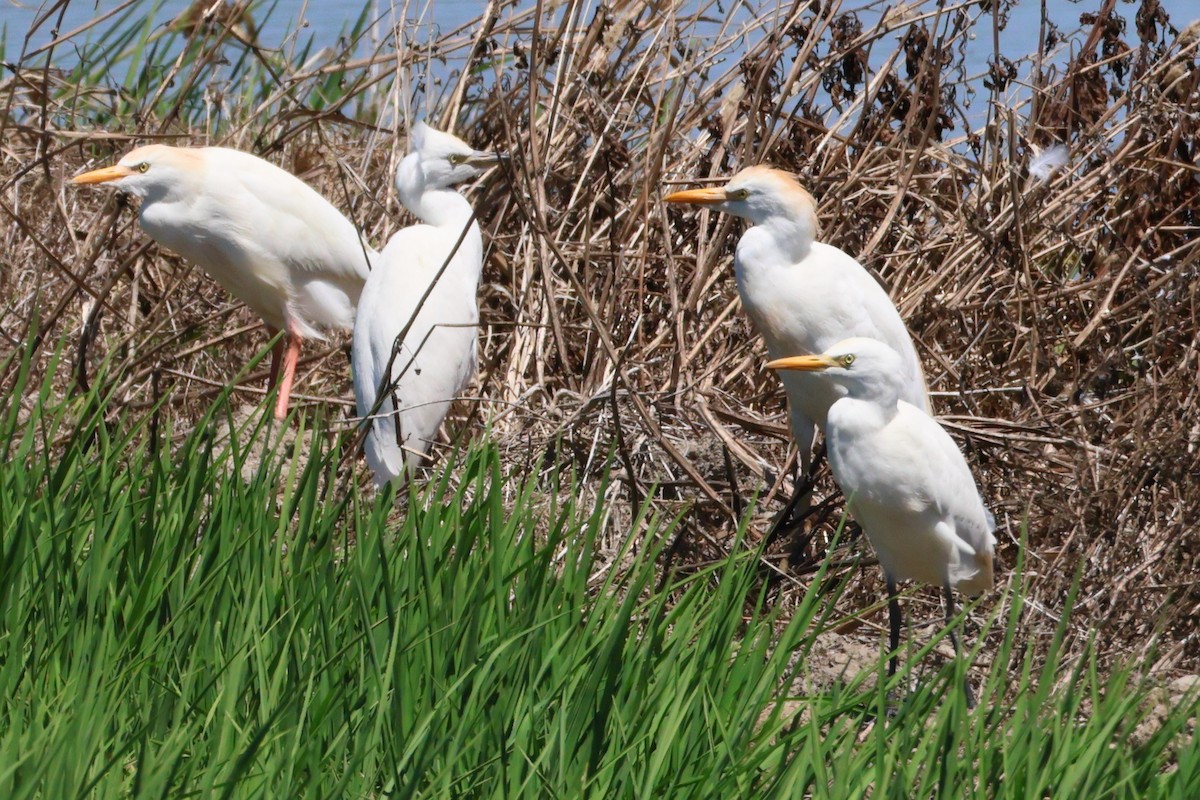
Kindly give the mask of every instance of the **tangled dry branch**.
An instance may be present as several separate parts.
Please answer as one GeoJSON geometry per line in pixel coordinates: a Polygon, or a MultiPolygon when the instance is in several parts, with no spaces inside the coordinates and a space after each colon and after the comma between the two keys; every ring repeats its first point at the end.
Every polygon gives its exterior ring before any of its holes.
{"type": "MultiPolygon", "coordinates": [[[[757,530],[788,494],[793,467],[780,387],[763,368],[764,350],[741,313],[729,266],[739,227],[728,219],[669,211],[658,201],[665,187],[723,176],[749,163],[769,162],[797,172],[820,200],[824,239],[859,257],[889,288],[919,345],[939,413],[965,449],[1001,526],[1001,561],[1013,565],[1024,529],[1031,604],[1051,627],[1078,570],[1082,580],[1076,637],[1098,628],[1108,656],[1141,655],[1152,646],[1165,667],[1199,655],[1200,600],[1197,216],[1200,201],[1197,29],[1175,30],[1154,0],[1142,0],[1133,41],[1106,0],[1069,48],[1058,31],[1043,24],[1040,49],[1023,59],[994,51],[984,75],[969,74],[967,38],[989,39],[1002,21],[971,3],[898,6],[869,25],[837,3],[804,2],[741,19],[710,0],[681,13],[674,3],[616,2],[587,13],[571,2],[539,15],[493,1],[473,24],[427,39],[403,27],[364,55],[293,65],[230,33],[232,22],[187,28],[188,52],[145,98],[83,82],[78,72],[13,64],[2,88],[0,207],[4,225],[0,350],[38,340],[44,369],[58,340],[81,355],[57,377],[63,395],[77,391],[105,360],[117,411],[149,409],[163,397],[176,419],[193,419],[230,377],[231,365],[264,347],[253,317],[195,269],[147,240],[122,201],[65,189],[64,177],[146,139],[225,144],[258,152],[315,184],[380,244],[403,223],[390,181],[413,103],[473,143],[510,151],[511,168],[469,189],[489,241],[482,292],[481,372],[448,428],[453,435],[473,436],[485,419],[513,464],[596,476],[612,458],[618,479],[608,490],[617,532],[643,502],[687,514],[675,557],[704,561],[726,546],[749,497],[759,492],[757,530]],[[230,60],[259,76],[261,92],[234,96],[218,78],[230,60]],[[1070,148],[1067,166],[1043,178],[1029,173],[1030,160],[1057,143],[1070,148]]],[[[344,340],[303,361],[299,397],[353,414],[344,340]]],[[[239,390],[257,403],[265,367],[239,390]]],[[[814,526],[819,540],[832,530],[837,514],[814,526]]]]}

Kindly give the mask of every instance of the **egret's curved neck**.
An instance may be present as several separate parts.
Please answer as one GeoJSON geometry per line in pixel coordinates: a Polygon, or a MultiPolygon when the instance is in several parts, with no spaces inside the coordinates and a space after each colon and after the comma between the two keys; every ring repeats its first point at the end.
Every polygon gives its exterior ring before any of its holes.
{"type": "Polygon", "coordinates": [[[883,405],[848,394],[836,400],[829,410],[827,420],[828,428],[836,429],[841,435],[858,435],[869,434],[882,430],[899,414],[898,403],[883,405]]]}
{"type": "Polygon", "coordinates": [[[473,214],[471,205],[461,194],[450,188],[429,187],[417,154],[411,152],[401,163],[398,169],[396,182],[399,198],[403,205],[424,223],[438,227],[453,228],[459,232],[467,225],[473,214]]]}
{"type": "Polygon", "coordinates": [[[401,197],[406,207],[425,223],[438,227],[451,228],[459,232],[472,220],[473,210],[469,202],[460,194],[452,189],[431,189],[423,192],[410,200],[401,197]]]}
{"type": "Polygon", "coordinates": [[[848,399],[852,399],[872,408],[879,417],[881,424],[885,424],[893,419],[898,413],[901,387],[890,375],[878,375],[875,380],[865,381],[849,387],[848,399]]]}
{"type": "Polygon", "coordinates": [[[759,231],[758,235],[769,236],[774,246],[785,259],[787,263],[796,264],[808,255],[816,235],[816,218],[809,214],[793,215],[773,214],[759,219],[750,219],[751,223],[759,231]]]}

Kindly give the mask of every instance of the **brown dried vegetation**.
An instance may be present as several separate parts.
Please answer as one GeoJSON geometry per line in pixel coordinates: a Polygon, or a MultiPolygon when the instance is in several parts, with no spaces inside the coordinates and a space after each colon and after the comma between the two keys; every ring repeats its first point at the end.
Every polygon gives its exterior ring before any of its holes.
{"type": "MultiPolygon", "coordinates": [[[[60,340],[82,359],[57,377],[64,396],[101,374],[116,387],[113,412],[147,412],[162,395],[178,431],[265,342],[255,318],[196,270],[147,240],[128,205],[100,193],[72,191],[64,179],[145,139],[224,144],[258,152],[310,181],[355,219],[377,245],[406,220],[396,204],[390,176],[403,152],[404,97],[427,97],[432,119],[474,143],[512,152],[512,169],[469,188],[490,242],[482,291],[481,374],[448,430],[474,437],[486,418],[512,463],[595,476],[615,453],[614,532],[644,499],[664,509],[687,509],[676,563],[712,558],[728,544],[744,504],[759,490],[758,536],[788,493],[794,468],[779,385],[763,368],[764,350],[741,313],[729,265],[740,224],[728,218],[668,210],[659,201],[665,187],[727,175],[746,164],[768,162],[796,171],[820,200],[824,239],[854,254],[886,283],[919,344],[939,414],[964,448],[998,521],[1001,563],[1012,566],[1026,524],[1032,636],[1051,629],[1077,570],[1083,577],[1074,633],[1082,641],[1095,628],[1107,657],[1154,655],[1161,668],[1177,668],[1200,655],[1200,489],[1197,325],[1198,36],[1175,30],[1155,0],[1143,0],[1131,32],[1105,0],[1074,40],[1044,24],[1037,54],[992,54],[984,75],[969,74],[965,48],[968,35],[987,41],[1002,22],[972,3],[900,6],[870,24],[835,4],[811,2],[726,23],[724,6],[704,1],[685,16],[670,3],[616,2],[587,19],[562,10],[542,18],[495,1],[472,25],[428,39],[419,28],[378,44],[373,54],[291,66],[211,25],[185,27],[201,54],[178,68],[163,96],[126,102],[101,86],[73,85],[65,72],[13,64],[2,85],[0,349],[8,353],[37,337],[43,362],[60,340]],[[254,103],[232,103],[211,77],[222,59],[260,61],[268,90],[254,103]],[[1027,173],[1036,151],[1056,143],[1070,146],[1070,164],[1043,181],[1027,173]],[[317,103],[331,75],[338,79],[336,103],[317,103]]],[[[308,350],[297,393],[348,421],[353,408],[343,339],[308,350]]],[[[256,403],[265,385],[265,365],[239,389],[256,403]]],[[[864,567],[864,599],[878,597],[874,568],[864,567]]],[[[791,554],[792,580],[805,580],[802,560],[791,554]]],[[[822,542],[837,515],[815,531],[822,542]]]]}

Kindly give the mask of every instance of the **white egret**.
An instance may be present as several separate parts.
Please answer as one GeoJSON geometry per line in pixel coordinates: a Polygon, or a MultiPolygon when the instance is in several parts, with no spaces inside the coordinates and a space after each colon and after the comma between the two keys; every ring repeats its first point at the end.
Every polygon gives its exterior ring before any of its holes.
{"type": "Polygon", "coordinates": [[[113,166],[87,172],[71,179],[77,185],[105,183],[141,199],[139,220],[142,227],[155,241],[194,262],[262,318],[272,336],[280,330],[287,332],[286,350],[282,341],[273,349],[270,384],[280,384],[274,416],[285,417],[303,338],[324,339],[319,327],[350,329],[353,324],[355,306],[375,254],[364,242],[352,223],[310,186],[281,168],[248,153],[217,147],[187,148],[153,144],[134,149],[113,166]]]}
{"type": "Polygon", "coordinates": [[[396,233],[386,245],[363,290],[353,336],[352,359],[358,414],[371,421],[364,445],[365,456],[379,486],[399,477],[425,458],[454,398],[475,373],[478,312],[476,295],[482,271],[483,243],[470,203],[450,187],[478,175],[501,159],[498,153],[475,150],[460,139],[417,122],[410,135],[410,152],[397,167],[396,186],[401,203],[421,221],[396,233]]]}
{"type": "MultiPolygon", "coordinates": [[[[902,358],[888,345],[870,338],[848,338],[818,355],[802,355],[772,360],[768,365],[771,369],[801,372],[839,387],[846,393],[829,408],[826,427],[827,451],[833,475],[848,500],[849,510],[865,531],[883,569],[889,593],[890,675],[895,672],[901,622],[896,583],[901,580],[916,580],[942,587],[948,623],[954,615],[953,587],[974,596],[993,586],[994,520],[985,507],[965,459],[949,435],[931,416],[904,399],[906,366],[902,358]]],[[[958,653],[958,636],[952,632],[952,641],[958,653]]],[[[973,698],[968,684],[967,700],[973,706],[973,698]]]]}
{"type": "MultiPolygon", "coordinates": [[[[857,261],[836,247],[816,241],[818,230],[815,200],[790,174],[769,167],[753,166],[738,173],[723,186],[675,192],[664,197],[665,202],[707,206],[748,220],[751,226],[738,242],[733,266],[741,301],[772,358],[822,351],[850,336],[868,336],[886,342],[901,355],[901,397],[919,407],[928,409],[926,382],[911,337],[887,293],[857,261]]],[[[845,391],[838,385],[803,374],[781,375],[787,395],[793,436],[797,442],[803,472],[808,473],[816,427],[823,429],[829,408],[845,391]]]]}

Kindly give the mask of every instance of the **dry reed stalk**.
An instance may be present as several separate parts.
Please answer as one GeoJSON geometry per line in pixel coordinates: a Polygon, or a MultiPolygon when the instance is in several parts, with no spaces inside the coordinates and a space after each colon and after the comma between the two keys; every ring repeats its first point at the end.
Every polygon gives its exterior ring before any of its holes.
{"type": "MultiPolygon", "coordinates": [[[[683,14],[674,3],[617,3],[586,15],[578,2],[542,11],[491,1],[481,22],[427,41],[408,29],[375,42],[373,53],[296,65],[202,29],[192,32],[204,55],[171,63],[176,85],[114,117],[114,94],[22,62],[0,88],[0,213],[4,220],[0,338],[7,353],[37,335],[42,358],[61,336],[74,346],[86,330],[84,381],[107,357],[119,404],[141,410],[164,391],[179,427],[196,416],[237,363],[264,347],[251,315],[178,258],[146,242],[128,209],[101,195],[65,190],[63,180],[94,159],[109,159],[140,139],[219,143],[256,151],[304,176],[355,219],[377,245],[403,223],[391,184],[418,75],[442,123],[473,143],[513,153],[513,168],[468,188],[489,243],[481,297],[481,372],[447,428],[468,438],[487,419],[509,460],[539,474],[563,468],[594,478],[614,456],[609,535],[623,536],[643,499],[668,513],[687,508],[686,536],[673,551],[676,565],[719,557],[751,492],[765,493],[758,531],[786,491],[793,462],[778,382],[763,370],[764,350],[740,312],[729,265],[740,226],[731,219],[669,212],[658,202],[664,186],[727,175],[746,164],[765,160],[798,172],[819,198],[825,239],[860,257],[889,286],[919,344],[939,412],[964,447],[1001,525],[1001,561],[1012,565],[1021,527],[1028,524],[1030,586],[1030,635],[1050,628],[1075,571],[1082,569],[1083,598],[1073,634],[1081,642],[1095,626],[1107,657],[1155,651],[1164,666],[1200,656],[1200,538],[1197,304],[1198,119],[1196,42],[1151,19],[1131,46],[1110,25],[1107,5],[1091,21],[1086,45],[1068,52],[1043,26],[1043,49],[1026,57],[1035,82],[1024,101],[1005,100],[1011,54],[994,53],[987,94],[967,79],[965,38],[995,36],[997,23],[974,3],[899,8],[870,29],[840,4],[801,4],[730,22],[714,1],[683,14]],[[190,104],[225,55],[263,64],[264,93],[243,106],[209,96],[217,111],[198,115],[190,104]],[[1025,172],[1033,151],[1066,135],[1071,164],[1040,183],[1025,172]],[[345,91],[335,106],[313,104],[314,93],[330,75],[341,76],[345,91]],[[437,98],[429,64],[463,58],[437,98]],[[963,132],[982,106],[987,120],[963,132]],[[81,130],[102,118],[107,131],[81,130]]],[[[350,381],[342,348],[330,347],[302,378],[301,392],[334,401],[332,414],[349,416],[350,381]]],[[[817,547],[828,540],[835,515],[815,529],[817,547]]],[[[245,386],[246,402],[258,403],[258,376],[245,386]]],[[[57,383],[69,395],[77,379],[64,370],[57,383]]]]}

